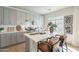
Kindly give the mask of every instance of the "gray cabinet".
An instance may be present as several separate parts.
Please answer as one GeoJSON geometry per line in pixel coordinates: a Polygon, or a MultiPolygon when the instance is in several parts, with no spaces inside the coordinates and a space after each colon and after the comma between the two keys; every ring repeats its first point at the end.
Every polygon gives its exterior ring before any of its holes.
{"type": "Polygon", "coordinates": [[[20,25],[18,24],[24,25],[25,23],[26,17],[26,13],[19,11],[17,11],[17,24],[20,25]]]}
{"type": "Polygon", "coordinates": [[[18,25],[16,24],[21,25],[25,25],[25,21],[28,20],[32,21],[31,22],[35,19],[33,19],[33,15],[20,11],[19,11],[5,7],[0,7],[0,24],[7,25],[18,25]]]}
{"type": "Polygon", "coordinates": [[[17,23],[18,25],[21,24],[21,19],[22,21],[21,17],[22,19],[21,12],[19,10],[17,13],[17,23]]]}
{"type": "Polygon", "coordinates": [[[25,41],[25,37],[23,32],[19,32],[18,34],[17,32],[17,41],[18,43],[21,42],[25,41]]]}
{"type": "Polygon", "coordinates": [[[34,22],[34,16],[31,14],[27,14],[27,18],[26,19],[30,21],[30,23],[31,25],[33,20],[34,22]]]}
{"type": "Polygon", "coordinates": [[[11,23],[10,14],[10,10],[8,8],[4,8],[4,25],[10,25],[11,23]]]}
{"type": "Polygon", "coordinates": [[[3,33],[3,34],[0,34],[0,47],[6,47],[6,48],[0,49],[0,51],[3,51],[3,52],[6,51],[7,52],[7,51],[10,52],[10,51],[26,51],[29,52],[30,50],[29,51],[30,47],[29,46],[30,46],[30,43],[29,43],[29,38],[27,38],[26,36],[24,36],[24,32],[17,32],[17,33],[3,33]],[[20,44],[16,44],[16,43],[20,43],[20,44]],[[23,43],[22,45],[21,43],[23,43]],[[6,46],[8,46],[7,48],[6,46]],[[13,45],[11,46],[11,45],[13,45]],[[17,46],[15,47],[15,46],[17,46]],[[25,42],[24,41],[25,41],[25,42]],[[16,44],[16,45],[15,45],[16,44]],[[16,50],[17,49],[17,50],[16,50]]]}
{"type": "Polygon", "coordinates": [[[0,34],[0,40],[1,44],[0,42],[1,46],[2,47],[3,47],[11,45],[25,41],[25,37],[23,33],[24,32],[19,32],[15,33],[8,33],[0,34]]]}
{"type": "Polygon", "coordinates": [[[44,23],[43,16],[38,15],[34,15],[34,24],[38,27],[43,27],[43,21],[44,23]]]}
{"type": "Polygon", "coordinates": [[[11,41],[10,39],[11,43],[12,44],[16,44],[17,42],[17,37],[16,33],[11,33],[11,41]]]}
{"type": "Polygon", "coordinates": [[[22,23],[20,24],[25,25],[26,15],[27,14],[23,12],[22,15],[22,23]]]}
{"type": "Polygon", "coordinates": [[[11,18],[10,16],[11,20],[11,25],[16,25],[17,23],[17,11],[15,10],[11,10],[11,18]]]}
{"type": "Polygon", "coordinates": [[[17,13],[17,24],[20,25],[18,24],[25,25],[27,19],[28,20],[29,20],[31,24],[32,22],[34,19],[33,20],[33,15],[26,13],[19,11],[17,13]]]}
{"type": "Polygon", "coordinates": [[[9,33],[7,34],[0,34],[1,36],[0,40],[1,38],[1,44],[0,42],[1,46],[2,47],[9,46],[11,43],[11,34],[9,33]]]}
{"type": "Polygon", "coordinates": [[[3,9],[4,8],[0,7],[0,25],[3,25],[3,9]]]}
{"type": "Polygon", "coordinates": [[[16,25],[17,23],[17,12],[18,11],[14,10],[8,8],[4,8],[4,25],[16,25]]]}

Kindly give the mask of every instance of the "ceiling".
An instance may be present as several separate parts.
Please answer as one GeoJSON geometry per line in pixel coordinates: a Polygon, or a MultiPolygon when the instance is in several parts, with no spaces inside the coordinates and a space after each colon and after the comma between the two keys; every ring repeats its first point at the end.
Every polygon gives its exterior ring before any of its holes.
{"type": "Polygon", "coordinates": [[[56,11],[62,9],[69,7],[67,6],[13,6],[13,7],[21,9],[27,10],[41,14],[45,14],[56,11]]]}

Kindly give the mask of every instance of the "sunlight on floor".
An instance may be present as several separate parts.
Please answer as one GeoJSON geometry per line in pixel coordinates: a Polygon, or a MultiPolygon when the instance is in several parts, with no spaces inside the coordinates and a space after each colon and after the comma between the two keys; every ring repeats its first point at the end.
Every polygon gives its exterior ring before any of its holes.
{"type": "Polygon", "coordinates": [[[76,49],[69,47],[68,47],[71,51],[72,52],[79,52],[79,51],[76,50],[76,49]]]}
{"type": "Polygon", "coordinates": [[[66,52],[79,52],[77,50],[73,48],[68,46],[67,49],[68,47],[67,51],[65,47],[63,47],[65,53],[66,52]]]}

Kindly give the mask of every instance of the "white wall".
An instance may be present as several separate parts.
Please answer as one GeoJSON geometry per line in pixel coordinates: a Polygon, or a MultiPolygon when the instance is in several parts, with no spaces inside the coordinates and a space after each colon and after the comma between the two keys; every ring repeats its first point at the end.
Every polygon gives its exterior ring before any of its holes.
{"type": "Polygon", "coordinates": [[[47,28],[47,25],[48,21],[47,21],[50,16],[54,17],[63,16],[69,15],[73,15],[73,34],[72,35],[68,34],[66,35],[68,35],[67,42],[73,44],[75,46],[79,46],[79,30],[78,32],[79,28],[79,7],[69,7],[58,11],[52,12],[48,14],[47,14],[44,16],[45,20],[44,19],[45,23],[44,22],[45,26],[44,24],[45,28],[47,28]]]}
{"type": "Polygon", "coordinates": [[[74,18],[73,23],[74,21],[73,27],[74,27],[73,29],[74,33],[73,31],[75,45],[79,46],[79,7],[74,7],[74,18]]]}

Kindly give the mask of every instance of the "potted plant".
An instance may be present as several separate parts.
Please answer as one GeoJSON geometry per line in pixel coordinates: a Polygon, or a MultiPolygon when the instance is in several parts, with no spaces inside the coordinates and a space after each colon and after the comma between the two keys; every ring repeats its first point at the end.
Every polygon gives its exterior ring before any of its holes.
{"type": "Polygon", "coordinates": [[[0,28],[0,33],[3,29],[4,31],[4,28],[0,28]]]}
{"type": "Polygon", "coordinates": [[[53,22],[49,22],[48,25],[50,33],[54,33],[53,32],[57,26],[58,25],[51,23],[53,22]]]}

